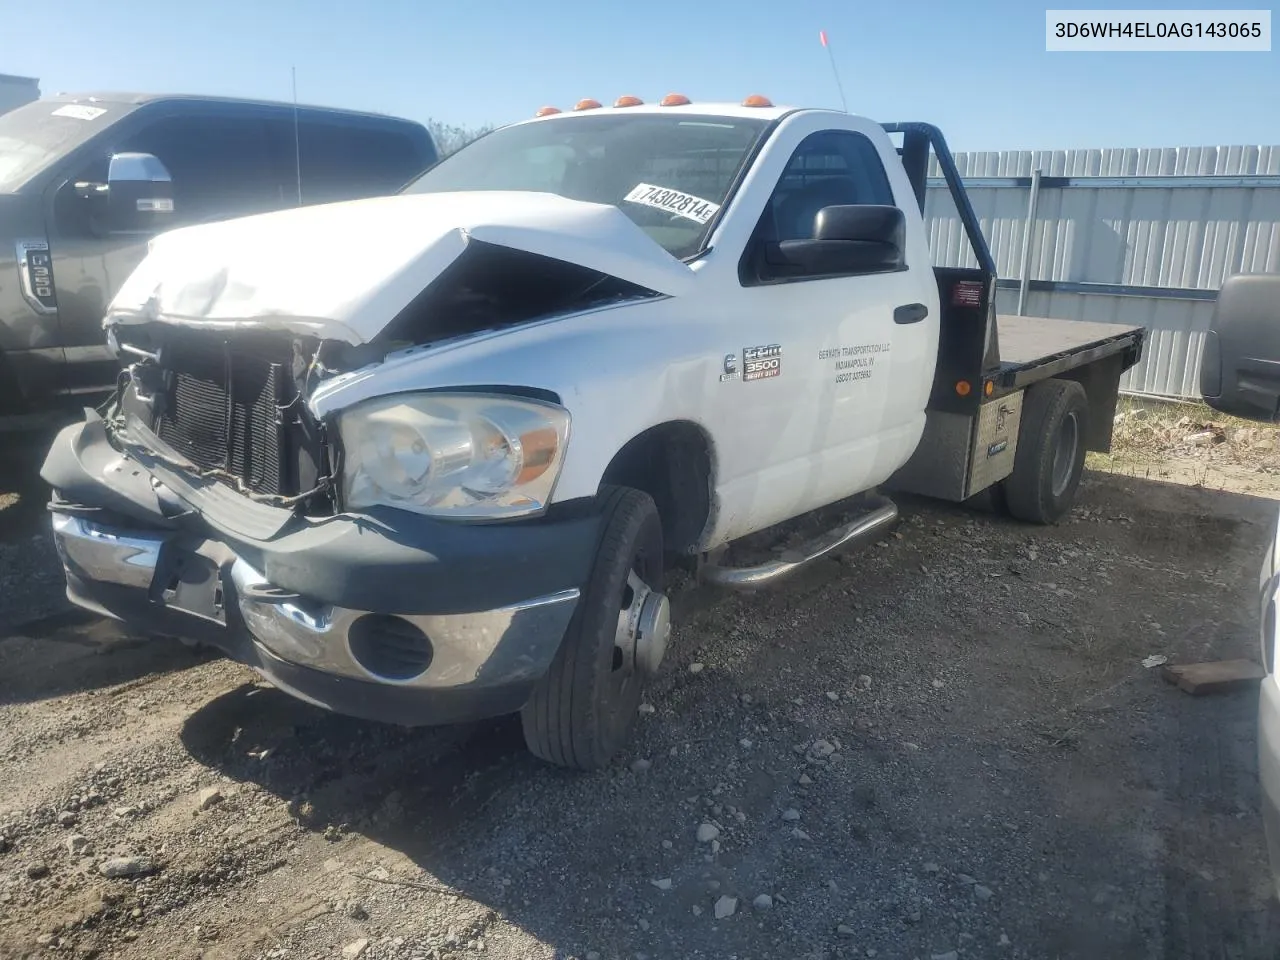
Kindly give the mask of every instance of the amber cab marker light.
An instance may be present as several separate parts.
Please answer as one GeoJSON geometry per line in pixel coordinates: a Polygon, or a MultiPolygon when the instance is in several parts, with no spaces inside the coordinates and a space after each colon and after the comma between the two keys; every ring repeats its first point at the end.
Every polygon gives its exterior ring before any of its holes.
{"type": "Polygon", "coordinates": [[[674,106],[689,105],[691,102],[687,96],[677,93],[670,93],[662,98],[659,105],[665,107],[674,106]]]}
{"type": "Polygon", "coordinates": [[[643,105],[643,101],[637,97],[629,95],[625,95],[618,98],[614,104],[615,108],[629,107],[643,105]]]}
{"type": "Polygon", "coordinates": [[[766,108],[774,106],[769,99],[759,94],[747,96],[741,104],[746,107],[762,107],[766,108]]]}
{"type": "Polygon", "coordinates": [[[601,104],[599,101],[587,98],[581,100],[574,106],[574,110],[577,111],[600,108],[601,104]]]}
{"type": "Polygon", "coordinates": [[[542,117],[557,114],[562,112],[559,108],[552,106],[543,106],[536,112],[535,117],[542,117]]]}
{"type": "Polygon", "coordinates": [[[985,396],[990,397],[993,395],[994,389],[994,383],[989,380],[984,383],[984,392],[985,396]]]}
{"type": "Polygon", "coordinates": [[[957,394],[962,397],[968,396],[972,389],[971,384],[966,380],[961,380],[956,383],[955,388],[957,394]]]}

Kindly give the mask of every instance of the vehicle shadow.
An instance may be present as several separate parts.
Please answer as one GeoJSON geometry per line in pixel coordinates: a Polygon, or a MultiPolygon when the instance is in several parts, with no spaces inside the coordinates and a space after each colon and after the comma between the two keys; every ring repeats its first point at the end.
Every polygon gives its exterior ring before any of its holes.
{"type": "MultiPolygon", "coordinates": [[[[362,902],[377,916],[373,901],[390,891],[438,919],[451,911],[438,892],[415,893],[413,889],[446,891],[527,931],[541,943],[560,948],[554,956],[583,956],[581,920],[574,897],[567,901],[536,879],[538,873],[560,876],[581,870],[580,851],[549,855],[537,843],[525,843],[524,829],[536,830],[552,809],[573,817],[585,798],[615,780],[627,765],[601,773],[577,774],[543,765],[525,751],[518,717],[440,728],[404,729],[328,714],[272,689],[248,686],[218,697],[189,719],[181,736],[193,758],[241,782],[254,782],[288,804],[289,816],[315,837],[335,842],[331,855],[349,865],[347,876],[331,878],[338,896],[362,902]],[[383,884],[361,880],[371,860],[398,863],[395,880],[383,874],[383,884]],[[510,829],[525,815],[528,828],[510,829]],[[418,869],[406,870],[405,857],[418,869]]],[[[435,919],[401,932],[424,937],[435,919]]]]}
{"type": "Polygon", "coordinates": [[[126,625],[75,607],[18,626],[0,640],[0,705],[36,702],[82,691],[100,689],[189,668],[212,658],[213,654],[188,647],[175,640],[150,637],[130,630],[126,625]]]}
{"type": "MultiPolygon", "coordinates": [[[[647,895],[658,892],[634,876],[666,877],[674,868],[663,859],[688,858],[699,813],[688,794],[711,789],[680,782],[687,759],[674,760],[675,752],[696,748],[708,732],[685,729],[675,711],[641,715],[628,749],[603,770],[587,773],[557,769],[534,758],[525,748],[518,715],[447,727],[408,729],[333,715],[263,685],[248,684],[211,700],[187,719],[180,736],[193,759],[239,782],[255,784],[287,804],[289,815],[313,836],[333,842],[318,855],[348,863],[348,893],[378,912],[372,903],[387,894],[416,903],[424,918],[401,933],[423,935],[447,912],[456,920],[439,891],[444,887],[472,909],[520,928],[561,957],[582,956],[593,948],[609,956],[628,956],[648,940],[632,925],[635,943],[598,930],[601,911],[613,912],[615,903],[653,917],[647,895]],[[378,860],[395,867],[394,878],[370,881],[361,876],[378,860]],[[631,768],[637,758],[652,758],[649,770],[631,768]],[[669,836],[677,850],[663,849],[660,836],[669,836]]],[[[692,903],[705,900],[705,890],[667,893],[665,907],[688,919],[692,903]]],[[[669,702],[673,690],[690,681],[688,671],[674,665],[653,696],[669,702]]],[[[764,816],[781,782],[767,776],[752,787],[764,816]]],[[[739,698],[737,684],[730,678],[715,691],[715,700],[739,698]]],[[[717,875],[732,868],[731,857],[705,867],[717,875]]],[[[669,936],[682,938],[681,919],[671,916],[669,936]]],[[[691,604],[714,603],[695,591],[691,604]]]]}

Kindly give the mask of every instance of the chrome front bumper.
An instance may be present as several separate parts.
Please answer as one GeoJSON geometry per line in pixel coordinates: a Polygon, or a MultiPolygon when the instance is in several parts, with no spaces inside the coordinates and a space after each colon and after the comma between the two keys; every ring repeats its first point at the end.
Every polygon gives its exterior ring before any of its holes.
{"type": "Polygon", "coordinates": [[[146,590],[150,588],[159,559],[163,538],[143,536],[133,531],[126,531],[92,523],[76,516],[54,512],[51,517],[55,546],[65,566],[72,563],[94,581],[107,582],[146,590]]]}
{"type": "MultiPolygon", "coordinates": [[[[491,610],[443,615],[388,615],[315,602],[278,591],[244,559],[237,556],[223,573],[213,606],[231,631],[236,627],[235,617],[221,606],[233,607],[252,639],[272,659],[335,677],[397,687],[442,690],[491,685],[533,683],[545,672],[577,606],[579,590],[571,589],[491,610]]],[[[56,511],[51,514],[55,543],[70,581],[131,589],[163,609],[170,592],[154,580],[170,535],[117,528],[56,511]]],[[[68,591],[72,600],[119,617],[117,612],[68,591]]],[[[404,590],[413,591],[414,583],[404,583],[404,590]]]]}

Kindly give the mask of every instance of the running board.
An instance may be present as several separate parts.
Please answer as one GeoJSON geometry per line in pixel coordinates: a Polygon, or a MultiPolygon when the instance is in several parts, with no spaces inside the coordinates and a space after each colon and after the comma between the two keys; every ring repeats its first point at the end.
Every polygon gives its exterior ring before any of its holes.
{"type": "Polygon", "coordinates": [[[892,526],[897,520],[899,513],[896,504],[884,497],[876,495],[869,498],[869,510],[864,515],[800,545],[783,551],[778,558],[762,564],[743,567],[730,567],[709,563],[702,568],[701,575],[707,581],[730,589],[745,590],[771,585],[811,563],[833,552],[870,538],[892,526]]]}

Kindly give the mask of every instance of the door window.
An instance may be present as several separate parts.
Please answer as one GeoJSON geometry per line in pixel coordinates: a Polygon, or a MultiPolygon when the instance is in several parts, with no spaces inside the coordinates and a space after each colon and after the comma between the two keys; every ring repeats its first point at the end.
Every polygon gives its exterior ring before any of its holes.
{"type": "Polygon", "coordinates": [[[774,240],[812,239],[815,215],[825,206],[848,204],[893,204],[894,200],[887,176],[874,145],[863,135],[849,131],[830,130],[812,134],[804,139],[793,154],[770,199],[764,219],[773,218],[774,240]]]}
{"type": "Polygon", "coordinates": [[[784,241],[813,239],[816,214],[825,207],[837,205],[893,205],[895,201],[884,167],[873,143],[864,135],[846,130],[827,130],[810,134],[796,148],[771,195],[755,231],[744,262],[744,276],[756,281],[770,279],[766,246],[784,241]]]}
{"type": "Polygon", "coordinates": [[[190,115],[161,118],[106,145],[70,176],[55,198],[55,218],[62,232],[78,236],[89,235],[93,206],[76,196],[75,183],[106,184],[110,155],[123,152],[143,152],[153,154],[163,163],[171,176],[174,202],[173,227],[265,212],[296,204],[292,157],[284,176],[280,168],[284,165],[267,139],[265,122],[256,118],[190,115]]]}
{"type": "Polygon", "coordinates": [[[290,194],[267,136],[266,123],[255,117],[213,117],[187,116],[161,119],[115,145],[116,152],[150,152],[164,163],[172,178],[176,222],[186,224],[226,219],[282,208],[296,202],[296,193],[290,194]]]}
{"type": "MultiPolygon", "coordinates": [[[[411,139],[396,131],[363,124],[342,124],[304,118],[299,121],[297,147],[300,164],[303,202],[308,204],[331,202],[395,193],[422,169],[419,153],[411,139]]],[[[293,148],[292,130],[289,130],[289,144],[293,148]]]]}

